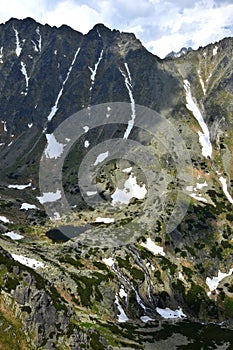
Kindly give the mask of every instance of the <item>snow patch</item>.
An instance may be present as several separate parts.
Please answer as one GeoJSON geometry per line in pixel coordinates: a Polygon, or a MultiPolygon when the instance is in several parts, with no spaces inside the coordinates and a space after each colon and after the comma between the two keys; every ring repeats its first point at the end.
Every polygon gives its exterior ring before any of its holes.
{"type": "Polygon", "coordinates": [[[201,202],[207,203],[208,202],[206,198],[205,198],[201,196],[203,195],[199,194],[192,193],[190,196],[195,199],[201,202]]]}
{"type": "Polygon", "coordinates": [[[89,131],[89,127],[88,126],[84,126],[83,128],[85,133],[87,133],[89,131]]]}
{"type": "Polygon", "coordinates": [[[196,183],[196,189],[202,189],[204,187],[208,187],[208,185],[206,181],[203,183],[196,183]]]}
{"type": "Polygon", "coordinates": [[[39,37],[39,39],[38,39],[36,44],[34,40],[31,40],[32,45],[33,43],[34,49],[36,52],[41,52],[42,42],[42,40],[40,32],[39,27],[37,27],[36,32],[39,37]]]}
{"type": "MultiPolygon", "coordinates": [[[[218,274],[218,275],[211,278],[209,277],[206,278],[206,283],[209,288],[210,292],[216,290],[220,282],[221,281],[226,277],[230,276],[232,274],[233,270],[233,268],[229,270],[229,273],[222,273],[219,269],[218,274]]],[[[210,295],[210,293],[207,294],[210,295]]]]}
{"type": "Polygon", "coordinates": [[[114,261],[112,257],[108,258],[104,258],[103,261],[107,266],[112,267],[114,265],[114,261]]]}
{"type": "Polygon", "coordinates": [[[0,50],[0,62],[2,65],[3,61],[3,47],[1,47],[0,50]]]}
{"type": "Polygon", "coordinates": [[[100,163],[104,161],[109,155],[109,151],[107,151],[98,155],[94,164],[94,166],[95,166],[100,163]]]}
{"type": "Polygon", "coordinates": [[[4,132],[8,132],[7,131],[6,121],[2,121],[3,127],[4,132]]]}
{"type": "Polygon", "coordinates": [[[5,223],[13,223],[11,222],[10,221],[10,220],[4,216],[0,216],[0,221],[4,222],[5,223]]]}
{"type": "Polygon", "coordinates": [[[19,57],[21,53],[22,49],[20,45],[19,34],[17,30],[13,27],[13,29],[15,33],[16,45],[16,49],[15,51],[17,56],[19,57]]]}
{"type": "Polygon", "coordinates": [[[185,281],[184,274],[183,276],[182,272],[179,272],[178,277],[180,280],[185,281]]]}
{"type": "Polygon", "coordinates": [[[16,185],[18,184],[14,185],[8,185],[8,188],[14,189],[23,190],[27,188],[32,186],[32,185],[31,181],[29,184],[23,185],[16,185]]]}
{"type": "Polygon", "coordinates": [[[151,321],[155,321],[153,319],[147,316],[141,316],[140,318],[142,322],[146,323],[151,321]]]}
{"type": "Polygon", "coordinates": [[[131,74],[127,63],[126,62],[124,63],[127,73],[130,83],[132,83],[131,74]]]}
{"type": "Polygon", "coordinates": [[[127,296],[128,298],[127,294],[124,289],[122,285],[119,292],[120,299],[121,298],[125,298],[127,301],[127,296]]]}
{"type": "Polygon", "coordinates": [[[90,146],[90,142],[87,140],[85,140],[84,145],[85,148],[88,148],[90,146]]]}
{"type": "Polygon", "coordinates": [[[220,176],[219,181],[220,181],[222,185],[223,191],[227,198],[230,203],[233,204],[233,199],[229,192],[228,191],[227,184],[227,180],[222,176],[220,176]]]}
{"type": "Polygon", "coordinates": [[[87,193],[87,196],[92,196],[97,194],[99,192],[95,191],[87,191],[86,195],[87,193]]]}
{"type": "Polygon", "coordinates": [[[186,93],[186,102],[187,102],[186,106],[193,114],[195,118],[198,122],[203,132],[199,131],[198,132],[199,137],[199,141],[202,147],[202,153],[205,158],[212,157],[212,145],[210,141],[210,136],[208,128],[198,107],[193,100],[191,93],[190,86],[190,84],[188,80],[184,80],[184,86],[186,93]]]}
{"type": "Polygon", "coordinates": [[[58,142],[53,134],[46,134],[47,144],[47,148],[46,146],[45,152],[46,158],[52,159],[56,159],[60,157],[62,155],[65,145],[61,143],[58,142]]]}
{"type": "Polygon", "coordinates": [[[124,134],[124,139],[128,139],[130,133],[133,128],[135,119],[136,118],[135,101],[133,96],[132,87],[132,81],[130,71],[127,63],[124,63],[126,69],[127,75],[126,75],[124,71],[120,69],[120,71],[123,77],[124,77],[125,85],[128,91],[129,96],[131,105],[131,118],[128,123],[128,126],[124,134]]]}
{"type": "Polygon", "coordinates": [[[191,186],[186,186],[186,190],[189,192],[193,192],[193,191],[196,193],[191,193],[190,196],[195,199],[199,201],[205,202],[206,203],[208,202],[207,199],[202,196],[202,194],[198,193],[197,194],[197,190],[200,190],[205,187],[208,187],[208,185],[206,181],[203,183],[196,183],[196,186],[195,187],[191,186]]]}
{"type": "Polygon", "coordinates": [[[176,310],[171,310],[170,308],[166,308],[164,309],[156,307],[157,314],[158,312],[163,318],[168,319],[174,319],[188,317],[183,313],[182,308],[178,307],[178,309],[176,310]]]}
{"type": "Polygon", "coordinates": [[[34,40],[31,40],[32,45],[33,43],[34,50],[35,52],[39,52],[39,50],[37,46],[37,45],[34,40]]]}
{"type": "Polygon", "coordinates": [[[52,119],[55,115],[58,109],[58,104],[63,93],[63,90],[67,81],[68,81],[70,74],[73,68],[73,66],[76,60],[78,54],[80,50],[80,48],[79,47],[75,54],[72,62],[67,73],[65,80],[63,81],[61,90],[60,90],[56,100],[55,103],[55,104],[52,108],[50,113],[47,119],[49,120],[47,121],[51,121],[52,119]]]}
{"type": "Polygon", "coordinates": [[[132,174],[131,174],[124,184],[124,188],[119,190],[118,186],[115,191],[111,196],[112,200],[112,204],[113,206],[119,204],[129,204],[130,200],[133,198],[139,199],[144,199],[147,193],[147,189],[144,183],[142,187],[137,184],[136,176],[132,174]]]}
{"type": "Polygon", "coordinates": [[[4,236],[11,238],[13,240],[19,240],[24,238],[24,236],[18,234],[12,231],[8,232],[7,232],[1,235],[4,236]]]}
{"type": "Polygon", "coordinates": [[[40,52],[41,52],[42,42],[42,37],[41,36],[39,27],[37,27],[36,32],[37,33],[39,37],[38,42],[38,47],[40,52]]]}
{"type": "Polygon", "coordinates": [[[35,205],[26,203],[22,203],[20,210],[26,210],[33,209],[37,209],[37,207],[35,205]]]}
{"type": "MultiPolygon", "coordinates": [[[[102,59],[103,55],[103,51],[102,49],[99,57],[96,63],[95,64],[94,68],[92,68],[88,66],[89,70],[91,71],[91,84],[94,85],[95,81],[96,74],[98,69],[98,67],[102,59]]],[[[91,86],[90,91],[92,88],[91,86]]]]}
{"type": "Polygon", "coordinates": [[[132,171],[132,167],[128,167],[130,168],[126,168],[121,171],[125,173],[130,173],[132,171]]]}
{"type": "Polygon", "coordinates": [[[21,63],[21,71],[25,78],[26,86],[25,92],[21,92],[26,95],[27,95],[28,92],[29,80],[30,79],[27,73],[26,66],[26,65],[22,60],[21,63]]]}
{"type": "Polygon", "coordinates": [[[42,204],[50,202],[54,202],[60,199],[61,197],[61,192],[62,191],[58,190],[55,192],[46,192],[42,194],[44,195],[36,197],[39,201],[42,204]]]}
{"type": "Polygon", "coordinates": [[[113,218],[107,218],[97,217],[95,221],[97,223],[108,223],[106,224],[111,223],[112,223],[116,220],[113,218]]]}
{"type": "Polygon", "coordinates": [[[118,296],[116,296],[115,301],[116,306],[117,304],[118,311],[121,313],[116,317],[118,318],[118,322],[123,323],[128,321],[129,320],[124,311],[122,307],[119,302],[118,296]]]}
{"type": "Polygon", "coordinates": [[[200,73],[200,70],[197,70],[198,75],[200,82],[204,95],[206,94],[206,90],[205,85],[200,73]]]}
{"type": "Polygon", "coordinates": [[[35,259],[26,257],[21,255],[13,254],[12,255],[13,259],[19,262],[24,265],[34,269],[40,268],[44,268],[45,266],[45,264],[36,260],[35,259]]]}
{"type": "Polygon", "coordinates": [[[153,242],[151,238],[148,237],[146,243],[142,242],[140,245],[145,248],[152,252],[155,255],[160,255],[165,256],[165,251],[164,253],[163,247],[157,245],[153,242]]]}
{"type": "Polygon", "coordinates": [[[218,50],[218,46],[215,46],[213,49],[213,56],[215,56],[216,55],[218,50]]]}

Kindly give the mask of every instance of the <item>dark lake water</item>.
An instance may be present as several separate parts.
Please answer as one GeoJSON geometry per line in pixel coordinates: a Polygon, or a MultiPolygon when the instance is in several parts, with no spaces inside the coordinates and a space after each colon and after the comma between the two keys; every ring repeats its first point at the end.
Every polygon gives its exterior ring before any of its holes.
{"type": "Polygon", "coordinates": [[[70,225],[65,225],[67,226],[60,226],[57,228],[52,229],[46,232],[46,236],[52,240],[53,242],[60,243],[65,242],[73,238],[77,237],[81,234],[87,230],[88,226],[79,227],[75,227],[70,225]]]}

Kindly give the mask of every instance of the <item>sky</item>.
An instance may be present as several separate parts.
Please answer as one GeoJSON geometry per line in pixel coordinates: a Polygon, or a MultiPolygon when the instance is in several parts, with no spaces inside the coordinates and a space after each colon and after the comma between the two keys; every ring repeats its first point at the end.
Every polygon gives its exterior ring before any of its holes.
{"type": "Polygon", "coordinates": [[[217,41],[225,37],[233,36],[233,0],[96,0],[1,0],[0,23],[4,23],[12,17],[22,19],[27,17],[31,17],[43,24],[47,23],[53,26],[59,26],[66,24],[79,31],[85,34],[97,23],[102,23],[112,29],[117,29],[121,31],[133,32],[148,50],[162,58],[172,51],[178,52],[183,47],[191,47],[194,49],[217,41]]]}

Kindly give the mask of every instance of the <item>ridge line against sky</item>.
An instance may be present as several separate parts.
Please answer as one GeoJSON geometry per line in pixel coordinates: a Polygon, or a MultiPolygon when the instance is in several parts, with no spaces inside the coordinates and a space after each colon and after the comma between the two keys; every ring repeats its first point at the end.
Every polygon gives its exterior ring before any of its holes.
{"type": "Polygon", "coordinates": [[[137,0],[137,2],[130,0],[99,0],[98,2],[94,0],[31,0],[1,0],[0,23],[4,23],[12,17],[20,19],[31,17],[40,23],[54,25],[58,27],[65,24],[85,34],[97,23],[104,23],[108,28],[134,33],[148,50],[162,58],[172,51],[178,52],[182,47],[191,47],[194,49],[218,41],[224,37],[233,36],[233,0],[164,0],[137,0]]]}

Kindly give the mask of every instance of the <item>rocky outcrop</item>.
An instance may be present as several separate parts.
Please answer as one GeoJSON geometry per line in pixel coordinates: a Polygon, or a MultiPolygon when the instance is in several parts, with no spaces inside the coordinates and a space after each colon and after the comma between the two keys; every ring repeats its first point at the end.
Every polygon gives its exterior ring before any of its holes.
{"type": "Polygon", "coordinates": [[[36,349],[40,348],[47,349],[56,349],[59,343],[65,349],[79,349],[78,344],[84,344],[87,348],[89,342],[88,337],[86,332],[78,326],[78,319],[71,307],[62,297],[58,292],[54,285],[42,277],[34,271],[16,262],[2,247],[0,250],[0,257],[1,299],[7,307],[12,310],[16,318],[20,319],[23,328],[22,331],[25,332],[28,348],[36,349]]]}

